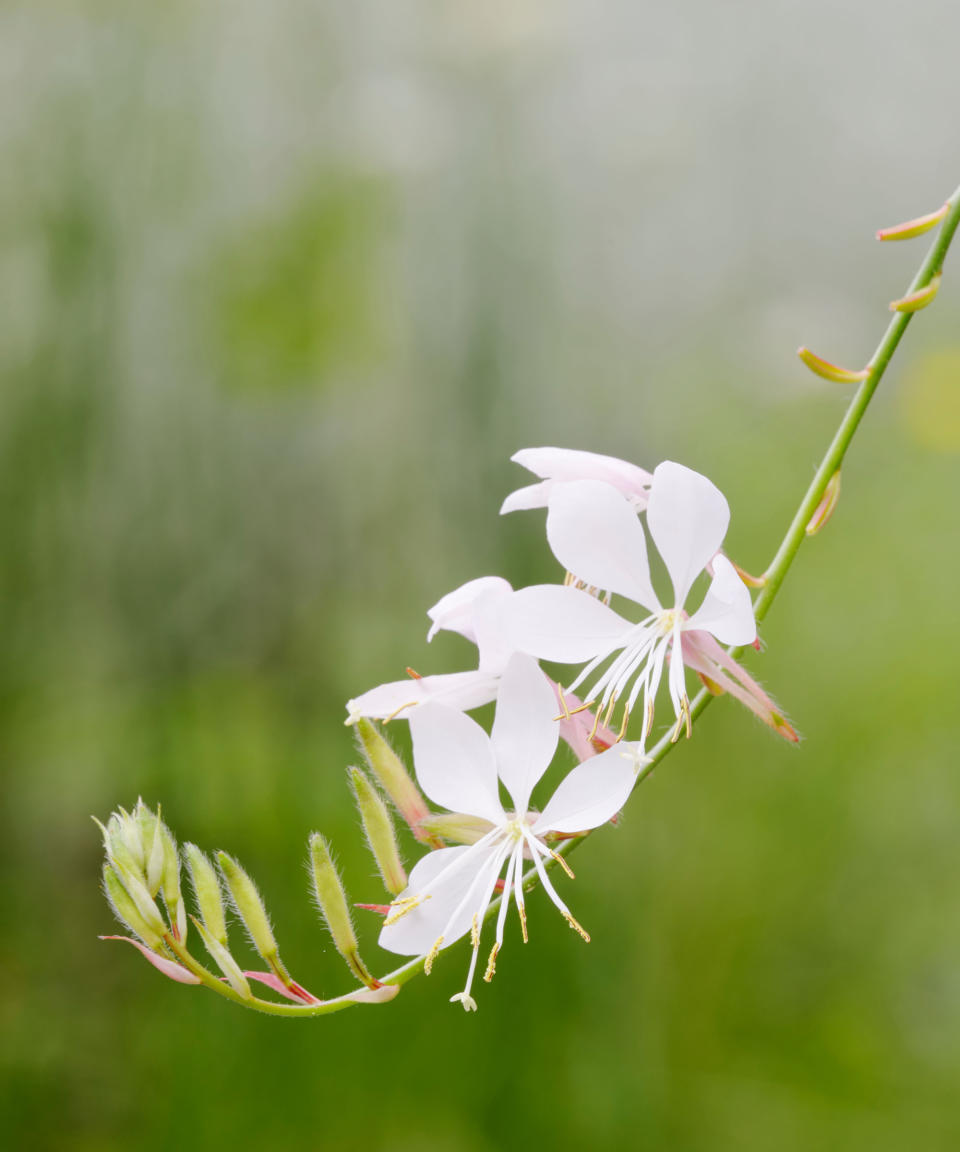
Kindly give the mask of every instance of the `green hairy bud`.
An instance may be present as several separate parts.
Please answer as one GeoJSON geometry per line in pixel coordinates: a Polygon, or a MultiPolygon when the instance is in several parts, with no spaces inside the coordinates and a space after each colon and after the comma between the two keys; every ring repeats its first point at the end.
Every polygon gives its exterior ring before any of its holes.
{"type": "Polygon", "coordinates": [[[309,843],[314,892],[318,907],[337,949],[353,973],[370,987],[376,983],[361,959],[345,892],[337,870],[332,860],[328,844],[320,833],[312,833],[309,843]]]}
{"type": "Polygon", "coordinates": [[[367,776],[357,768],[349,768],[349,774],[356,801],[368,842],[387,891],[392,895],[396,895],[406,887],[407,877],[400,855],[392,819],[386,805],[367,776]]]}
{"type": "Polygon", "coordinates": [[[188,842],[184,847],[188,867],[202,922],[210,935],[223,946],[227,947],[228,937],[224,908],[219,879],[215,869],[209,860],[197,846],[188,842]]]}
{"type": "Polygon", "coordinates": [[[228,854],[220,851],[216,857],[233,904],[247,929],[251,942],[259,954],[269,963],[278,960],[278,948],[263,901],[254,883],[244,869],[228,854]]]}

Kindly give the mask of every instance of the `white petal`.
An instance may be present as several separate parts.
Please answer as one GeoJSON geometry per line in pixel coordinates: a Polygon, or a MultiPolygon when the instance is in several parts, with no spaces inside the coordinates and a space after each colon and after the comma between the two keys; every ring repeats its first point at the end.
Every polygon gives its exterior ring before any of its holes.
{"type": "Polygon", "coordinates": [[[627,495],[643,496],[652,479],[651,474],[637,466],[617,458],[585,451],[552,447],[521,449],[510,458],[543,479],[566,481],[585,479],[603,480],[627,495]]]}
{"type": "Polygon", "coordinates": [[[532,790],[548,767],[555,753],[559,738],[559,726],[555,719],[557,715],[557,699],[551,683],[530,656],[515,654],[508,663],[502,678],[491,738],[500,777],[506,786],[518,814],[526,812],[532,790]]]}
{"type": "MultiPolygon", "coordinates": [[[[451,916],[480,873],[487,870],[500,850],[497,846],[486,843],[481,846],[444,848],[431,852],[420,860],[411,872],[408,885],[398,899],[418,895],[425,897],[421,903],[382,930],[378,942],[382,948],[404,955],[418,955],[429,951],[448,924],[451,916]]],[[[451,944],[469,930],[476,908],[468,905],[445,934],[444,945],[451,944]]],[[[479,906],[481,892],[478,887],[476,902],[479,906]]]]}
{"type": "Polygon", "coordinates": [[[515,649],[509,638],[503,632],[500,616],[500,609],[506,598],[512,594],[512,587],[504,580],[505,589],[492,589],[477,599],[474,612],[474,625],[480,670],[499,677],[515,649]]]}
{"type": "Polygon", "coordinates": [[[580,663],[602,653],[611,652],[634,626],[584,591],[561,585],[541,585],[520,590],[506,599],[500,609],[500,618],[503,630],[516,650],[544,659],[566,663],[580,663]]]}
{"type": "Polygon", "coordinates": [[[623,806],[633,788],[641,761],[638,744],[620,743],[574,768],[561,783],[533,826],[533,833],[540,836],[549,831],[573,833],[595,828],[612,818],[623,806]]]}
{"type": "Polygon", "coordinates": [[[673,583],[676,596],[675,605],[681,607],[695,579],[721,547],[729,522],[729,507],[724,496],[707,478],[681,465],[668,461],[660,464],[655,471],[647,512],[647,522],[653,539],[665,562],[673,583]]]}
{"type": "Polygon", "coordinates": [[[500,676],[483,671],[476,670],[462,673],[443,674],[393,682],[381,685],[348,702],[349,721],[362,717],[385,719],[395,716],[408,719],[408,712],[430,702],[440,703],[462,711],[471,710],[496,698],[500,676]]]}
{"type": "Polygon", "coordinates": [[[718,554],[713,560],[714,577],[701,606],[683,626],[683,630],[705,630],[713,634],[721,643],[739,645],[752,643],[756,638],[756,624],[749,590],[726,557],[718,554]]]}
{"type": "Polygon", "coordinates": [[[496,824],[504,822],[504,812],[499,800],[496,764],[489,738],[480,726],[462,713],[438,704],[428,703],[411,714],[410,721],[416,776],[426,795],[437,804],[452,811],[483,817],[496,824]]]}
{"type": "Polygon", "coordinates": [[[520,488],[509,494],[504,500],[500,509],[501,515],[518,510],[525,510],[546,507],[552,485],[550,481],[542,481],[542,482],[520,488]]]}
{"type": "Polygon", "coordinates": [[[501,577],[489,576],[472,580],[449,593],[428,610],[427,616],[433,621],[427,637],[429,642],[439,630],[447,630],[456,632],[476,643],[476,637],[473,622],[475,607],[477,600],[493,591],[502,595],[512,591],[511,585],[501,577]]]}
{"type": "Polygon", "coordinates": [[[586,584],[623,595],[655,612],[661,607],[651,584],[644,531],[634,509],[611,485],[600,481],[585,480],[555,485],[551,494],[547,519],[547,537],[554,554],[563,566],[586,584]]]}

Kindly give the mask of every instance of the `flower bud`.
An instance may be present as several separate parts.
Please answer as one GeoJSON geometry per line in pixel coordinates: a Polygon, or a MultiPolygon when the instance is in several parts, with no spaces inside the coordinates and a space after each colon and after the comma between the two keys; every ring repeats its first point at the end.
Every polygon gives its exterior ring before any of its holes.
{"type": "Polygon", "coordinates": [[[357,768],[350,768],[348,772],[368,843],[387,890],[392,895],[398,895],[407,885],[407,877],[401,858],[392,819],[386,805],[366,775],[357,768]]]}
{"type": "Polygon", "coordinates": [[[116,858],[110,861],[119,880],[136,908],[139,915],[153,933],[162,938],[170,930],[156,904],[145,885],[144,881],[123,866],[116,858]]]}
{"type": "Polygon", "coordinates": [[[896,241],[910,239],[923,234],[937,226],[946,216],[950,208],[949,201],[936,211],[884,229],[878,230],[876,234],[877,239],[881,241],[896,241]]]}
{"type": "Polygon", "coordinates": [[[160,889],[163,880],[164,858],[164,849],[159,811],[155,814],[146,806],[140,797],[134,810],[133,819],[138,830],[144,861],[146,885],[152,896],[156,896],[160,889]]]}
{"type": "Polygon", "coordinates": [[[278,948],[263,901],[254,883],[244,869],[228,854],[220,851],[216,857],[233,904],[247,929],[252,945],[268,964],[278,959],[278,948]]]}
{"type": "Polygon", "coordinates": [[[318,909],[331,935],[335,946],[353,973],[364,983],[373,988],[378,984],[370,974],[359,955],[357,939],[353,926],[345,891],[336,868],[332,860],[327,842],[320,833],[312,833],[309,842],[313,883],[318,909]]]}
{"type": "Polygon", "coordinates": [[[418,832],[420,822],[430,813],[425,800],[397,754],[390,746],[378,728],[368,718],[359,718],[356,725],[363,753],[373,773],[402,816],[419,840],[424,840],[424,834],[418,832]]]}
{"type": "Polygon", "coordinates": [[[492,824],[484,818],[467,814],[451,813],[430,814],[422,821],[420,827],[433,836],[459,844],[471,845],[492,829],[492,824]]]}
{"type": "Polygon", "coordinates": [[[929,305],[935,298],[939,290],[942,277],[942,273],[937,273],[926,286],[915,291],[900,299],[891,302],[889,306],[890,310],[905,313],[911,313],[921,310],[929,305]]]}
{"type": "Polygon", "coordinates": [[[820,502],[807,525],[805,531],[808,536],[816,535],[826,524],[833,514],[839,499],[841,484],[841,472],[839,468],[831,477],[827,484],[820,502]]]}
{"type": "Polygon", "coordinates": [[[253,999],[253,995],[246,977],[226,947],[212,936],[197,918],[191,917],[208,951],[233,989],[245,999],[253,999]]]}
{"type": "Polygon", "coordinates": [[[862,381],[869,375],[869,369],[853,370],[846,369],[831,363],[814,354],[808,348],[801,346],[797,351],[797,355],[811,371],[822,378],[839,383],[850,383],[862,381]]]}
{"type": "Polygon", "coordinates": [[[200,916],[209,934],[222,946],[227,947],[228,937],[223,903],[219,880],[215,869],[208,859],[196,845],[187,842],[184,849],[200,916]]]}
{"type": "Polygon", "coordinates": [[[117,919],[138,937],[151,949],[159,947],[162,941],[162,933],[158,933],[153,925],[141,915],[137,906],[125,889],[114,867],[106,862],[103,867],[104,893],[117,919]]]}

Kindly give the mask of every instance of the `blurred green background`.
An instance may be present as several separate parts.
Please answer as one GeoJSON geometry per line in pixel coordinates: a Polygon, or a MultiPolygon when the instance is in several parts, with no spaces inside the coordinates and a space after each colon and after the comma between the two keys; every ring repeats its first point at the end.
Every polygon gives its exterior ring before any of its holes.
{"type": "MultiPolygon", "coordinates": [[[[475,1017],[446,1002],[461,985],[466,952],[456,948],[390,1005],[299,1024],[262,1018],[160,977],[129,950],[97,941],[113,924],[99,891],[100,838],[89,819],[144,795],[185,839],[235,852],[261,883],[294,975],[326,996],[349,986],[306,898],[305,841],[315,827],[333,837],[354,899],[380,899],[342,777],[355,755],[342,703],[411,664],[423,673],[470,667],[474,650],[453,636],[425,647],[426,607],[465,579],[496,571],[519,585],[556,577],[538,513],[497,520],[499,500],[524,479],[508,456],[522,445],[559,444],[615,454],[648,466],[673,457],[709,474],[733,505],[729,551],[753,571],[766,565],[844,407],[846,389],[815,380],[792,357],[799,342],[851,366],[867,359],[925,244],[876,246],[871,230],[935,208],[960,180],[952,90],[960,12],[953,4],[751,0],[720,5],[553,2],[342,4],[27,0],[0,5],[0,642],[2,1127],[12,1147],[36,1149],[299,1148],[482,1151],[528,1146],[763,1151],[953,1149],[960,1143],[960,780],[956,774],[960,292],[949,274],[934,309],[918,318],[850,455],[840,507],[826,532],[806,546],[763,632],[769,651],[749,661],[805,736],[787,748],[731,703],[721,702],[633,800],[622,824],[584,847],[567,894],[594,941],[586,948],[536,894],[528,949],[513,935],[475,1017]]],[[[362,921],[370,962],[386,967],[371,920],[362,921]]]]}

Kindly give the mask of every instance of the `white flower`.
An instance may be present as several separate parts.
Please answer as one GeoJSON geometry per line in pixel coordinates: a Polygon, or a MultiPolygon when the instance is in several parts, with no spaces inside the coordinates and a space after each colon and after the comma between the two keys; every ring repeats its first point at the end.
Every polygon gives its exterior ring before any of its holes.
{"type": "Polygon", "coordinates": [[[677,720],[675,738],[686,724],[689,735],[689,704],[685,689],[682,635],[689,632],[709,633],[722,643],[742,645],[755,641],[756,627],[749,592],[732,565],[719,551],[729,523],[729,505],[717,488],[703,476],[674,462],[663,462],[654,472],[646,513],[647,526],[673,584],[673,605],[665,609],[652,586],[644,528],[628,502],[608,484],[594,480],[555,484],[550,496],[547,524],[548,541],[559,562],[583,584],[623,596],[642,606],[648,614],[633,624],[587,593],[569,586],[537,586],[521,590],[501,603],[501,623],[514,648],[542,659],[564,663],[588,662],[569,688],[572,692],[593,676],[612,653],[620,652],[584,693],[590,706],[597,705],[597,715],[609,724],[616,704],[627,694],[621,736],[641,692],[645,716],[642,740],[646,739],[653,721],[653,705],[668,653],[672,649],[668,675],[669,692],[677,720]],[[700,608],[689,617],[683,607],[693,583],[709,562],[713,578],[700,608]]]}
{"type": "Polygon", "coordinates": [[[439,630],[455,631],[476,644],[478,649],[478,668],[472,671],[410,678],[381,685],[347,702],[348,725],[361,717],[386,720],[431,701],[443,703],[461,710],[471,710],[496,698],[501,673],[512,650],[505,645],[497,627],[497,608],[512,591],[511,585],[503,578],[490,576],[472,580],[446,595],[427,612],[432,624],[427,636],[429,643],[439,630]]]}
{"type": "Polygon", "coordinates": [[[465,989],[452,998],[473,1011],[477,1006],[470,993],[477,962],[483,919],[505,866],[504,886],[493,945],[484,977],[489,983],[503,942],[506,915],[512,897],[516,905],[525,942],[527,929],[522,879],[525,860],[532,860],[544,889],[571,926],[589,940],[551,883],[542,861],[554,858],[569,872],[565,862],[544,841],[547,833],[575,833],[598,827],[617,813],[632,790],[641,761],[634,746],[621,743],[571,770],[540,814],[529,809],[531,793],[553,759],[559,737],[554,689],[530,657],[514,655],[505,669],[491,736],[464,714],[436,704],[426,704],[410,716],[416,775],[424,793],[440,806],[486,820],[489,830],[472,846],[439,849],[422,858],[411,872],[408,887],[395,900],[379,937],[380,946],[403,955],[426,954],[425,969],[428,973],[438,952],[470,932],[473,948],[465,989]],[[514,807],[506,811],[498,793],[502,782],[514,807]]]}
{"type": "Polygon", "coordinates": [[[550,447],[521,449],[510,458],[541,478],[541,482],[517,490],[507,496],[500,509],[501,513],[547,506],[554,483],[591,479],[604,481],[620,491],[638,511],[646,507],[652,476],[642,468],[617,458],[585,451],[550,447]]]}

